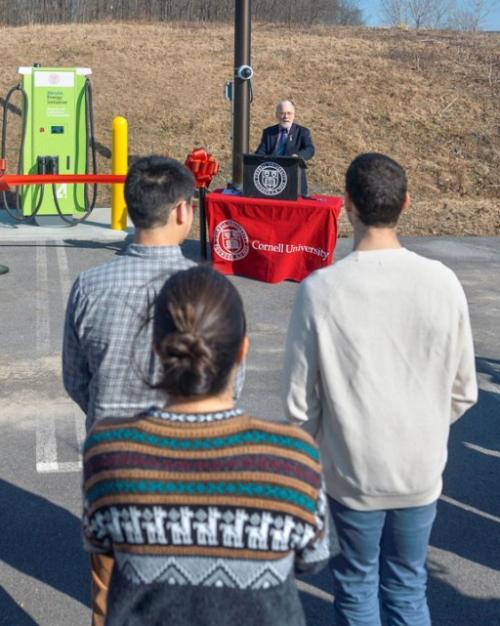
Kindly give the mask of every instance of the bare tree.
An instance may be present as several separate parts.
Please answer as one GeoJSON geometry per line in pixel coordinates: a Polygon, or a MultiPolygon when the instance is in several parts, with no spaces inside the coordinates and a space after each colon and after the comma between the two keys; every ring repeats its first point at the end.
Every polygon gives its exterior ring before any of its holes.
{"type": "Polygon", "coordinates": [[[69,3],[69,18],[71,22],[75,22],[79,20],[80,18],[81,13],[80,0],[70,0],[69,3]]]}
{"type": "Polygon", "coordinates": [[[481,26],[498,2],[497,0],[470,0],[462,4],[462,6],[455,11],[450,21],[450,27],[459,30],[474,32],[480,30],[481,26]]]}
{"type": "Polygon", "coordinates": [[[416,29],[425,28],[441,28],[446,27],[455,11],[455,0],[380,0],[380,7],[382,16],[386,22],[390,25],[406,24],[416,29]]]}
{"type": "Polygon", "coordinates": [[[318,3],[317,21],[321,23],[344,25],[362,25],[364,21],[362,12],[355,0],[323,0],[318,3]]]}
{"type": "Polygon", "coordinates": [[[364,23],[362,11],[354,0],[341,0],[338,4],[338,18],[336,23],[343,25],[349,25],[354,26],[361,25],[364,23]]]}
{"type": "Polygon", "coordinates": [[[406,0],[380,0],[381,16],[386,23],[391,26],[395,26],[408,23],[408,5],[406,0]]]}
{"type": "Polygon", "coordinates": [[[437,3],[434,10],[434,28],[445,28],[449,27],[450,22],[456,10],[456,4],[455,0],[443,0],[437,3]]]}
{"type": "MultiPolygon", "coordinates": [[[[196,21],[200,22],[233,21],[235,0],[15,0],[0,0],[0,23],[11,25],[30,23],[85,22],[109,19],[143,21],[196,21]]],[[[356,0],[253,0],[253,18],[273,22],[295,24],[327,23],[332,24],[362,24],[362,14],[356,0]]]]}

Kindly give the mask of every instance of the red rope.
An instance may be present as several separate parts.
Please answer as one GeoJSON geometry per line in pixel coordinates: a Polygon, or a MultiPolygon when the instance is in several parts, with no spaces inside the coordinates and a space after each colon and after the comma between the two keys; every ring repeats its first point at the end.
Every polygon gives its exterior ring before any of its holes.
{"type": "Polygon", "coordinates": [[[0,191],[9,191],[11,186],[19,186],[35,184],[51,184],[74,183],[103,184],[119,184],[125,182],[126,175],[100,174],[39,174],[35,175],[0,175],[0,191]]]}

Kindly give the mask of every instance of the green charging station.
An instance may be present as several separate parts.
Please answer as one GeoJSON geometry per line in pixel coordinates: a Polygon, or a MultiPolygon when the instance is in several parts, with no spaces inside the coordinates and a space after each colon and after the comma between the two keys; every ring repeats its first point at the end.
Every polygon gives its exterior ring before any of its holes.
{"type": "MultiPolygon", "coordinates": [[[[88,174],[89,147],[93,146],[92,111],[90,84],[88,77],[91,73],[90,68],[54,68],[33,66],[18,68],[18,72],[22,77],[22,88],[25,92],[27,109],[24,113],[25,117],[24,142],[22,154],[22,174],[88,174]]],[[[85,184],[55,184],[52,189],[47,185],[27,186],[22,189],[21,195],[23,216],[38,215],[70,215],[88,212],[85,184]]]]}

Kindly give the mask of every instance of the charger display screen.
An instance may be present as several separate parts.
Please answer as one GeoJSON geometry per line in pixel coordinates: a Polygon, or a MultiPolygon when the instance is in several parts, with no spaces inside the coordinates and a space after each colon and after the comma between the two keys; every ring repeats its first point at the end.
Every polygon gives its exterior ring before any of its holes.
{"type": "Polygon", "coordinates": [[[51,134],[64,134],[64,126],[51,126],[51,134]]]}

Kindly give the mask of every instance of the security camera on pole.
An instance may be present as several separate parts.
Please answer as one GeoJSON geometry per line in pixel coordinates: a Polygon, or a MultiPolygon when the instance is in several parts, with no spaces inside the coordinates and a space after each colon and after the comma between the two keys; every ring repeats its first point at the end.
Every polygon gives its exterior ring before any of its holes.
{"type": "Polygon", "coordinates": [[[236,68],[236,76],[241,79],[244,80],[250,80],[253,76],[253,69],[251,66],[247,65],[242,65],[236,68]]]}

